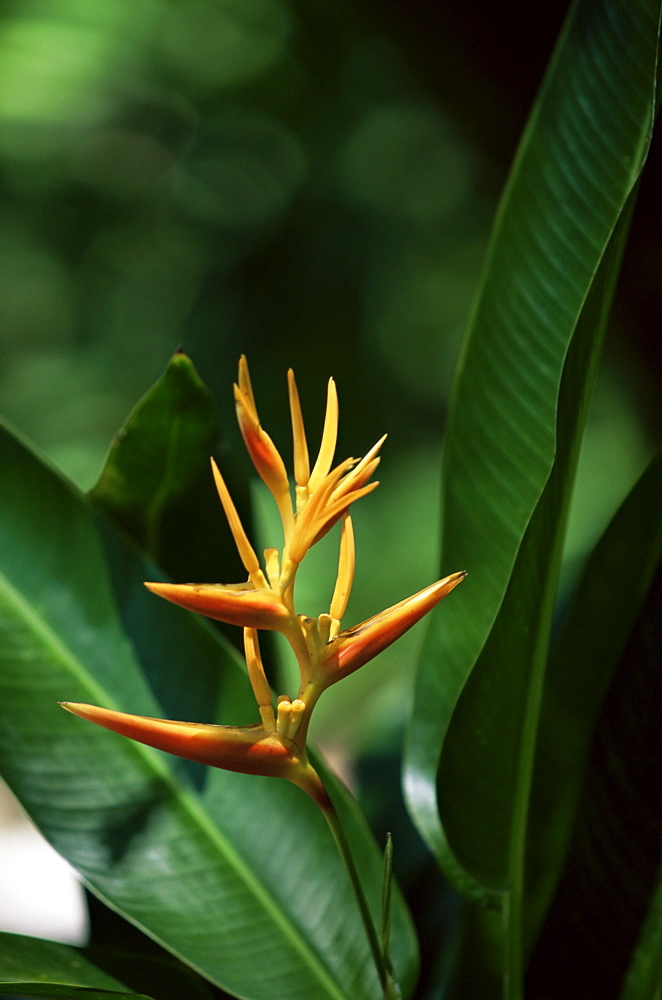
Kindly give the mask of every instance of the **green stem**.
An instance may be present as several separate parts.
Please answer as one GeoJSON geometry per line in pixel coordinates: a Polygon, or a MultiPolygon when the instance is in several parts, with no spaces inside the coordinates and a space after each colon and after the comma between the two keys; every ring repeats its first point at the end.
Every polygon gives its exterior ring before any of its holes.
{"type": "Polygon", "coordinates": [[[336,843],[349,877],[359,908],[385,1000],[397,1000],[400,993],[388,970],[363,889],[349,845],[336,808],[327,793],[326,803],[318,801],[326,818],[336,843]]]}

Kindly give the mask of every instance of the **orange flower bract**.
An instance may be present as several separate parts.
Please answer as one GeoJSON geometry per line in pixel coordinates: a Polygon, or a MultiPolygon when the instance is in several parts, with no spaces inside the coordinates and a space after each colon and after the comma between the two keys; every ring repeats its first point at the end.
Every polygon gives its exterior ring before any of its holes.
{"type": "Polygon", "coordinates": [[[325,809],[329,806],[325,791],[307,756],[306,741],[311,714],[322,691],[375,657],[425,615],[465,577],[465,572],[455,573],[350,629],[339,630],[354,580],[355,547],[350,508],[379,485],[371,479],[379,463],[383,437],[360,460],[349,458],[333,466],[338,420],[338,397],[332,378],[328,385],[325,421],[318,455],[311,471],[302,412],[293,372],[287,373],[294,448],[294,490],[292,495],[285,464],[273,441],[260,424],[246,361],[242,356],[234,392],[241,433],[254,466],[274,498],[282,522],[283,547],[271,547],[264,552],[264,567],[247,537],[220,471],[212,460],[213,474],[223,509],[248,576],[247,583],[146,583],[151,592],[191,611],[243,628],[248,673],[262,722],[247,726],[220,726],[149,718],[84,704],[63,702],[62,706],[75,715],[137,741],[182,757],[237,772],[287,778],[300,786],[325,809]],[[336,582],[329,612],[315,618],[297,613],[295,606],[296,575],[309,550],[341,520],[342,524],[336,582]],[[261,658],[259,630],[276,630],[286,637],[299,666],[300,682],[296,698],[281,695],[274,706],[261,658]]]}

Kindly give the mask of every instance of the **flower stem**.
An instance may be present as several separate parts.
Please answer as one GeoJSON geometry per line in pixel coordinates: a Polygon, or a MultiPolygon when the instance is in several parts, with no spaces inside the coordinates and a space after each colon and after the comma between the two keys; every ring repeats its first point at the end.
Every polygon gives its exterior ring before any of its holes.
{"type": "Polygon", "coordinates": [[[327,820],[350,880],[359,908],[385,1000],[400,1000],[400,991],[388,968],[370,912],[367,901],[349,845],[336,808],[327,793],[324,802],[317,800],[327,820]]]}

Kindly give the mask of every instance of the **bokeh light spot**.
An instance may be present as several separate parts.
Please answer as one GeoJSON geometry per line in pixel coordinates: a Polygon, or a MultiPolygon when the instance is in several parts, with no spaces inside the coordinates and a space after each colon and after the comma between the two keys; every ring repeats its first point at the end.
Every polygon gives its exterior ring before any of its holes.
{"type": "Polygon", "coordinates": [[[163,9],[161,44],[163,52],[172,64],[173,69],[194,83],[205,87],[230,86],[242,84],[265,71],[283,54],[291,29],[291,20],[288,8],[276,0],[189,0],[181,3],[165,5],[163,9]]]}

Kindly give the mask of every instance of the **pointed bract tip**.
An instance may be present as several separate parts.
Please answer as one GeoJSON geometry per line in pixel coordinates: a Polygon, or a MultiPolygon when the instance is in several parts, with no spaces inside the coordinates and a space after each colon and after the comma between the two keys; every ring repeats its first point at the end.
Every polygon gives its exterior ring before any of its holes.
{"type": "Polygon", "coordinates": [[[62,703],[62,707],[80,717],[133,740],[180,757],[235,772],[286,778],[298,783],[305,778],[309,767],[305,753],[300,753],[291,741],[280,739],[258,725],[243,727],[209,725],[139,716],[87,704],[62,703]]]}
{"type": "Polygon", "coordinates": [[[354,671],[384,650],[427,614],[466,577],[466,570],[450,575],[356,626],[339,633],[335,640],[329,643],[327,660],[330,683],[354,671]]]}

